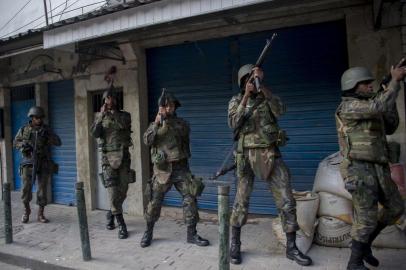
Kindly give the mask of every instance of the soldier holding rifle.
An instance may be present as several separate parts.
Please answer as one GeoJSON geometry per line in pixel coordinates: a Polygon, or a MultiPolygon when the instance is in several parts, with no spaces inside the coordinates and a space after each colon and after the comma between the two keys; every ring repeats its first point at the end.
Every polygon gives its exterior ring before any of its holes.
{"type": "Polygon", "coordinates": [[[28,115],[31,119],[26,125],[20,128],[14,140],[14,147],[22,153],[23,159],[20,165],[20,175],[23,181],[22,196],[21,196],[24,206],[24,213],[22,217],[22,223],[27,223],[31,212],[30,205],[32,198],[32,187],[37,179],[37,203],[39,206],[37,220],[42,223],[46,223],[50,221],[44,216],[44,209],[47,204],[47,190],[49,175],[57,172],[58,167],[51,159],[50,146],[60,146],[61,142],[60,138],[53,131],[50,127],[44,124],[43,120],[45,116],[44,111],[41,107],[35,106],[30,108],[28,115]]]}

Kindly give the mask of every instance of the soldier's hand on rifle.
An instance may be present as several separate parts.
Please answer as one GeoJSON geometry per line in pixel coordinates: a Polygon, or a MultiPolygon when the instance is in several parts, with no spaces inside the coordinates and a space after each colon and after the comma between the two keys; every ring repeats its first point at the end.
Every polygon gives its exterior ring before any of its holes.
{"type": "Polygon", "coordinates": [[[405,60],[406,59],[402,59],[396,66],[396,67],[391,66],[391,74],[393,79],[397,81],[400,81],[404,79],[406,75],[406,66],[402,66],[402,65],[405,60]]]}
{"type": "Polygon", "coordinates": [[[107,104],[105,103],[101,106],[100,111],[102,113],[108,112],[107,111],[107,104]]]}
{"type": "Polygon", "coordinates": [[[24,143],[22,146],[22,152],[27,155],[31,154],[31,153],[33,149],[33,147],[28,143],[24,143]]]}
{"type": "Polygon", "coordinates": [[[163,119],[165,118],[166,114],[165,107],[160,106],[158,112],[156,116],[155,121],[156,124],[160,124],[163,119]]]}
{"type": "Polygon", "coordinates": [[[254,67],[253,70],[253,76],[254,78],[257,77],[261,80],[259,81],[262,81],[264,76],[263,70],[262,69],[258,67],[254,67]]]}

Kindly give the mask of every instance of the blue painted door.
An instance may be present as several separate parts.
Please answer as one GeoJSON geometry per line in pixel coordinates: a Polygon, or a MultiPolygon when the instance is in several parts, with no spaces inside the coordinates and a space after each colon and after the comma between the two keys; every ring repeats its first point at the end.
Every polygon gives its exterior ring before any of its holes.
{"type": "MultiPolygon", "coordinates": [[[[280,126],[286,130],[290,139],[287,146],[281,149],[285,161],[290,168],[293,188],[300,190],[311,190],[318,164],[324,157],[338,149],[335,127],[334,112],[340,100],[339,82],[341,74],[347,67],[347,59],[345,27],[344,22],[335,22],[303,26],[277,30],[279,35],[276,39],[263,67],[265,74],[265,84],[270,86],[274,94],[279,95],[287,106],[289,111],[280,119],[280,126]]],[[[232,132],[227,126],[227,105],[232,95],[238,93],[236,73],[240,65],[255,62],[265,43],[265,39],[270,37],[274,31],[267,31],[226,38],[158,48],[147,50],[149,101],[150,120],[154,119],[157,109],[156,101],[163,86],[178,97],[183,105],[177,114],[190,122],[192,131],[191,140],[192,151],[191,168],[195,174],[207,177],[217,170],[232,143],[232,132]]],[[[277,214],[276,208],[266,182],[256,179],[250,202],[250,213],[277,214]]],[[[207,188],[199,201],[200,209],[215,209],[217,200],[215,186],[207,188]]],[[[165,203],[169,205],[181,205],[179,197],[173,189],[167,196],[165,203]]],[[[234,182],[232,196],[234,195],[236,182],[234,176],[230,175],[224,178],[234,182]]]]}
{"type": "MultiPolygon", "coordinates": [[[[13,139],[16,135],[19,129],[23,126],[29,122],[29,118],[27,116],[28,111],[31,107],[35,105],[35,101],[32,97],[28,99],[16,100],[12,100],[11,105],[11,127],[13,139]]],[[[14,188],[16,190],[20,190],[22,186],[22,180],[19,174],[19,165],[22,158],[20,151],[13,148],[13,166],[14,188]]],[[[26,90],[31,92],[31,89],[26,90]]]]}
{"type": "Polygon", "coordinates": [[[59,166],[59,173],[52,176],[52,186],[53,202],[61,204],[71,205],[75,204],[75,191],[74,186],[76,182],[77,171],[76,166],[76,155],[74,105],[74,90],[73,81],[69,80],[54,82],[48,84],[48,95],[49,117],[49,122],[50,126],[54,131],[62,139],[62,147],[52,147],[52,158],[59,166]]]}

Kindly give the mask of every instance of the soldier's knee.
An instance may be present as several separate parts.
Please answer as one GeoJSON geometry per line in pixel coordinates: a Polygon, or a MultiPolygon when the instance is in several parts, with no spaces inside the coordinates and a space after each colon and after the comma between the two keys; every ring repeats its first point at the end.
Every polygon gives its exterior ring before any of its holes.
{"type": "Polygon", "coordinates": [[[282,204],[280,208],[281,211],[287,213],[291,213],[296,211],[296,204],[294,200],[285,200],[282,204]]]}

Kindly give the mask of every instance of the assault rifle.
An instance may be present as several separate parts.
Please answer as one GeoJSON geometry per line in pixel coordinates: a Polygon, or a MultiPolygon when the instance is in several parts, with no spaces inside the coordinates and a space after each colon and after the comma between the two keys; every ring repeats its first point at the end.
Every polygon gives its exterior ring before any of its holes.
{"type": "MultiPolygon", "coordinates": [[[[244,116],[242,120],[239,124],[234,130],[233,133],[233,137],[234,141],[237,141],[239,137],[239,134],[243,125],[251,116],[253,112],[262,100],[257,100],[256,102],[244,116]]],[[[266,44],[256,62],[255,67],[262,67],[263,63],[264,63],[265,57],[270,49],[273,40],[277,35],[278,34],[274,33],[271,38],[266,40],[266,44]]],[[[258,77],[254,77],[254,83],[257,90],[259,93],[261,86],[260,81],[258,77]]],[[[249,78],[251,78],[253,74],[253,69],[249,75],[249,78]]]]}
{"type": "Polygon", "coordinates": [[[34,186],[37,176],[38,166],[37,149],[38,131],[35,131],[34,139],[34,143],[31,157],[32,159],[32,186],[34,186]]]}
{"type": "MultiPolygon", "coordinates": [[[[266,39],[266,44],[257,60],[255,64],[255,67],[262,67],[263,64],[266,56],[271,47],[272,42],[273,40],[277,35],[275,32],[270,39],[266,39]]],[[[259,93],[261,90],[261,86],[259,78],[256,75],[254,78],[254,83],[257,90],[259,93]]],[[[252,77],[254,71],[252,70],[248,78],[252,77]]]]}
{"type": "MultiPolygon", "coordinates": [[[[239,134],[243,125],[251,116],[253,112],[262,100],[255,101],[255,103],[245,115],[239,125],[234,129],[233,134],[233,138],[234,142],[229,152],[223,162],[221,168],[209,179],[214,180],[223,175],[236,168],[235,160],[230,166],[228,161],[233,157],[233,153],[235,148],[236,142],[239,138],[239,134]]],[[[265,58],[271,47],[273,40],[277,35],[275,32],[270,39],[266,39],[266,43],[255,64],[255,67],[262,67],[265,60],[265,58]]],[[[260,81],[258,77],[255,77],[250,80],[253,80],[256,88],[259,93],[261,90],[261,85],[260,81]]],[[[253,77],[254,70],[252,70],[247,78],[253,77]]]]}
{"type": "MultiPolygon", "coordinates": [[[[158,109],[159,111],[159,107],[164,107],[166,104],[166,88],[162,88],[162,91],[160,96],[158,100],[158,109]]],[[[160,122],[161,126],[163,124],[163,120],[164,120],[161,114],[160,122]]]]}

